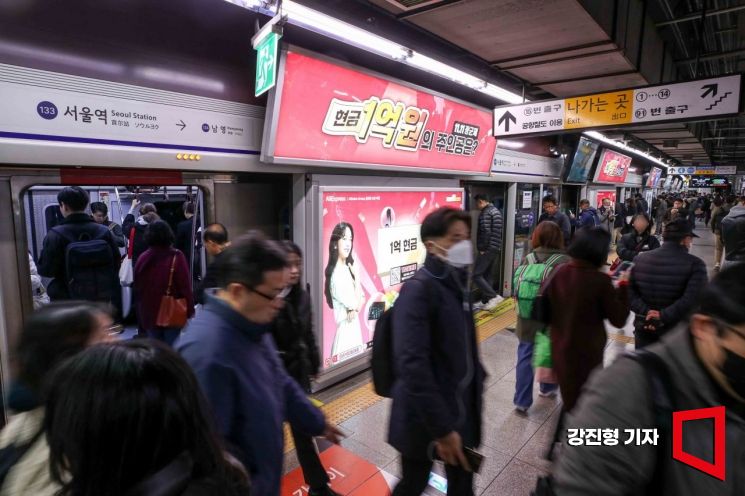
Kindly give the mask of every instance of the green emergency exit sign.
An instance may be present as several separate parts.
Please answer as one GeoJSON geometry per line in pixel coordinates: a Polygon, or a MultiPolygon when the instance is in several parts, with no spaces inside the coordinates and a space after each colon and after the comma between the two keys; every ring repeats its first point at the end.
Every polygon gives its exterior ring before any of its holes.
{"type": "Polygon", "coordinates": [[[269,32],[265,38],[256,46],[257,56],[255,91],[255,96],[260,96],[276,85],[276,70],[277,68],[279,39],[281,35],[275,32],[269,32]]]}

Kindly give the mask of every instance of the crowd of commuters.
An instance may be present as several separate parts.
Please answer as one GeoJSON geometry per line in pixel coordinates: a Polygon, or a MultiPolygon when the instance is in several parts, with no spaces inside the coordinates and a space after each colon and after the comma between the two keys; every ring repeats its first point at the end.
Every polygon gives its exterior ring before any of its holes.
{"type": "MultiPolygon", "coordinates": [[[[202,241],[212,261],[194,297],[188,262],[170,225],[157,217],[154,206],[134,204],[123,229],[108,220],[106,204],[91,204],[84,189],[72,187],[61,191],[58,202],[65,221],[45,238],[39,273],[52,275],[51,301],[29,316],[16,346],[14,380],[7,400],[14,414],[0,435],[0,496],[24,494],[190,496],[211,494],[277,496],[280,490],[284,458],[284,422],[289,423],[309,495],[335,496],[314,442],[316,435],[337,443],[343,435],[307,397],[320,367],[309,292],[302,282],[303,253],[295,243],[271,241],[255,231],[230,242],[223,224],[206,225],[202,241]],[[113,342],[120,241],[133,245],[140,232],[134,274],[139,329],[148,339],[113,342]],[[163,302],[166,297],[183,302],[185,327],[163,324],[163,302]],[[76,254],[103,261],[92,274],[74,263],[76,254]]],[[[680,410],[727,404],[727,460],[735,466],[744,454],[745,398],[745,199],[712,198],[708,210],[704,200],[660,197],[650,206],[639,196],[614,206],[607,200],[597,209],[583,200],[573,236],[569,219],[549,196],[531,239],[532,249],[515,273],[518,342],[514,407],[521,415],[531,409],[536,378],[541,396],[563,398],[557,439],[565,446],[539,494],[640,494],[657,487],[657,494],[703,494],[713,492],[710,480],[658,456],[654,448],[578,449],[565,442],[566,429],[656,427],[662,383],[667,402],[680,410]],[[720,274],[709,284],[704,261],[691,254],[696,216],[722,238],[723,264],[720,274]],[[605,322],[622,328],[633,310],[637,353],[602,370],[607,337],[605,322]],[[538,335],[549,341],[551,375],[537,374],[534,363],[538,335]],[[609,274],[607,267],[619,217],[623,225],[616,253],[630,268],[609,274]],[[663,219],[660,245],[651,219],[663,219]]],[[[427,253],[423,267],[402,287],[392,316],[394,376],[388,442],[400,453],[401,475],[393,496],[420,495],[426,490],[434,460],[444,461],[449,495],[471,496],[479,458],[486,373],[479,356],[473,308],[493,309],[500,298],[488,278],[502,245],[502,214],[486,197],[476,196],[479,216],[475,250],[471,242],[471,215],[446,206],[431,212],[422,222],[420,236],[427,253]],[[472,301],[472,284],[480,290],[481,305],[472,301]]],[[[178,231],[194,230],[193,210],[187,204],[178,231]]],[[[698,447],[710,432],[698,426],[690,441],[698,447]]],[[[727,482],[733,489],[745,483],[738,471],[727,482]]]]}

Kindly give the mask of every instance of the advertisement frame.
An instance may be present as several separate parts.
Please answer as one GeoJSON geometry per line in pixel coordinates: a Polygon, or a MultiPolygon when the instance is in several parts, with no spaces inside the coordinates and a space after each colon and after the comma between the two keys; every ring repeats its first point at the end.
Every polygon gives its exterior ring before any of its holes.
{"type": "MultiPolygon", "coordinates": [[[[289,44],[282,44],[278,66],[277,84],[268,92],[260,161],[270,164],[299,165],[329,169],[338,169],[349,168],[372,171],[391,171],[446,175],[457,175],[477,177],[487,177],[491,176],[492,153],[486,172],[476,172],[453,169],[436,169],[424,167],[416,167],[369,163],[333,161],[310,159],[301,159],[275,156],[277,129],[281,104],[287,55],[289,51],[310,57],[373,77],[379,78],[419,91],[443,98],[462,105],[490,114],[494,111],[451,96],[362,67],[289,44]]],[[[490,137],[496,141],[493,128],[490,137]]]]}
{"type": "Polygon", "coordinates": [[[584,136],[580,136],[577,144],[574,149],[574,153],[571,160],[567,160],[564,171],[562,172],[562,176],[563,183],[570,185],[585,185],[591,182],[591,178],[593,175],[598,159],[598,153],[601,149],[601,143],[584,136]],[[569,177],[573,168],[574,160],[579,150],[580,145],[583,140],[595,145],[595,149],[592,158],[589,162],[588,173],[584,182],[570,181],[569,177]]]}
{"type": "MultiPolygon", "coordinates": [[[[633,163],[633,157],[617,151],[615,149],[607,147],[603,147],[597,161],[591,182],[596,184],[622,186],[630,184],[628,180],[630,175],[630,169],[633,163]],[[606,153],[613,153],[629,159],[628,165],[625,169],[625,173],[622,180],[616,182],[599,180],[599,176],[602,171],[602,167],[606,153]]],[[[643,181],[639,175],[640,181],[639,185],[633,184],[633,186],[638,187],[643,185],[643,181]]]]}
{"type": "MultiPolygon", "coordinates": [[[[332,192],[388,192],[392,193],[403,192],[461,192],[461,208],[465,210],[465,188],[460,186],[448,187],[441,186],[435,187],[407,186],[380,186],[366,185],[357,187],[346,185],[337,186],[328,184],[319,184],[314,195],[318,208],[312,213],[319,229],[312,242],[318,255],[309,267],[316,276],[311,287],[311,296],[316,305],[322,302],[323,295],[321,288],[323,284],[324,260],[323,253],[326,248],[324,244],[325,240],[322,235],[323,227],[323,198],[325,193],[332,192]]],[[[345,370],[354,370],[355,366],[368,360],[372,350],[368,348],[358,355],[337,364],[321,369],[319,376],[319,383],[324,386],[326,377],[333,378],[338,374],[343,374],[345,370]]],[[[323,312],[322,307],[316,307],[314,313],[314,323],[319,350],[321,351],[321,360],[324,361],[323,350],[325,350],[323,312]]]]}

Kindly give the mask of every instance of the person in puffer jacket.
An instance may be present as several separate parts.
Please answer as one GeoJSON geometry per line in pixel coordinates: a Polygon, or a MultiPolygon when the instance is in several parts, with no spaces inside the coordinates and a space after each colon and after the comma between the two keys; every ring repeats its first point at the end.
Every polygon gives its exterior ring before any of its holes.
{"type": "Polygon", "coordinates": [[[739,199],[738,203],[730,209],[729,213],[721,222],[722,239],[724,244],[725,252],[724,268],[739,264],[745,264],[745,195],[741,195],[739,199]]]}
{"type": "Polygon", "coordinates": [[[479,253],[474,267],[473,278],[474,285],[480,290],[483,309],[491,311],[504,299],[494,290],[491,278],[494,263],[498,261],[502,245],[503,223],[502,214],[488,199],[485,195],[480,194],[475,196],[475,202],[481,212],[479,216],[477,236],[477,249],[479,253]]]}

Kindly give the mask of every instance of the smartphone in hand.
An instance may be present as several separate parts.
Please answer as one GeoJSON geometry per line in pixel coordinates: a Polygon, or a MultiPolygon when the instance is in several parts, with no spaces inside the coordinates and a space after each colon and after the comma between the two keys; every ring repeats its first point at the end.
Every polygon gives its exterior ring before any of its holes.
{"type": "Polygon", "coordinates": [[[473,473],[479,473],[484,460],[484,455],[483,455],[468,447],[464,447],[463,451],[473,473]]]}

